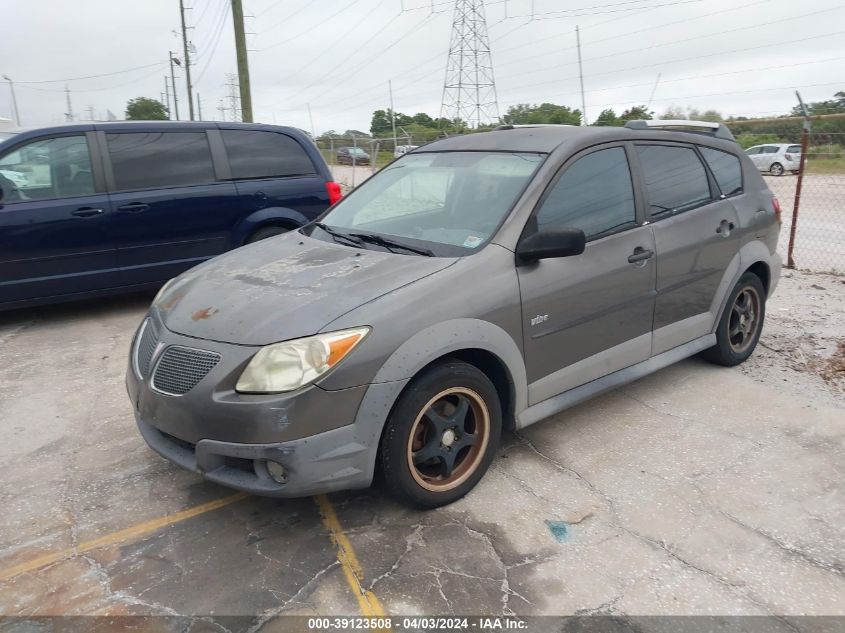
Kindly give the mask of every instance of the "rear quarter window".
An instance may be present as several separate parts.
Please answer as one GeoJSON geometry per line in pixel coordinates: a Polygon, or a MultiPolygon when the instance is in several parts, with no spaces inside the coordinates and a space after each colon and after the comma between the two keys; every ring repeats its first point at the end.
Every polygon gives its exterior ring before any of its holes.
{"type": "Polygon", "coordinates": [[[801,146],[799,145],[791,145],[787,147],[786,152],[789,153],[800,153],[801,151],[801,146]]]}
{"type": "Polygon", "coordinates": [[[716,180],[722,194],[726,196],[736,195],[743,192],[742,170],[739,159],[733,154],[712,148],[700,147],[701,152],[716,180]]]}
{"type": "Polygon", "coordinates": [[[246,179],[288,177],[317,174],[317,170],[308,155],[295,139],[281,133],[256,130],[221,130],[233,179],[246,179]]]}

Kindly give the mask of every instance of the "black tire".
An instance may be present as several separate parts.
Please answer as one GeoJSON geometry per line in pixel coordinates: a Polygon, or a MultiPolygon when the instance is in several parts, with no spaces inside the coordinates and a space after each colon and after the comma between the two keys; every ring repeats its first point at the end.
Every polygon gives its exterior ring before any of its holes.
{"type": "Polygon", "coordinates": [[[286,227],[274,225],[275,226],[268,226],[260,228],[250,235],[246,241],[247,245],[252,243],[288,232],[290,229],[286,227]]]}
{"type": "Polygon", "coordinates": [[[764,324],[766,296],[762,282],[754,273],[746,272],[742,276],[730,294],[716,331],[717,341],[716,345],[702,352],[701,356],[710,362],[725,366],[736,366],[750,357],[756,347],[764,324]],[[743,296],[751,302],[753,315],[750,319],[747,313],[743,316],[742,310],[743,296]],[[753,323],[748,322],[753,317],[753,323]]]}
{"type": "Polygon", "coordinates": [[[419,508],[430,509],[452,503],[465,495],[477,484],[488,468],[497,450],[502,424],[501,404],[497,391],[488,377],[476,367],[460,361],[450,359],[436,365],[414,379],[400,396],[389,417],[380,444],[379,455],[384,484],[392,496],[404,504],[419,508]]]}
{"type": "Polygon", "coordinates": [[[785,171],[783,166],[779,163],[775,162],[770,166],[769,171],[771,175],[776,176],[782,176],[785,171]]]}

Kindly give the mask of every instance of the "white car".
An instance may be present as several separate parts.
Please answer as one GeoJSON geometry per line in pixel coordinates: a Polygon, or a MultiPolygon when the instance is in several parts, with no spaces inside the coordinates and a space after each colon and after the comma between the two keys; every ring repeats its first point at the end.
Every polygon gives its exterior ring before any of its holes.
{"type": "Polygon", "coordinates": [[[787,170],[798,175],[801,159],[801,146],[797,144],[766,144],[750,147],[745,151],[759,171],[769,173],[775,176],[782,176],[787,170]]]}
{"type": "Polygon", "coordinates": [[[420,146],[412,145],[403,145],[401,146],[397,146],[394,151],[394,157],[396,158],[400,157],[409,152],[413,150],[418,148],[420,146]]]}

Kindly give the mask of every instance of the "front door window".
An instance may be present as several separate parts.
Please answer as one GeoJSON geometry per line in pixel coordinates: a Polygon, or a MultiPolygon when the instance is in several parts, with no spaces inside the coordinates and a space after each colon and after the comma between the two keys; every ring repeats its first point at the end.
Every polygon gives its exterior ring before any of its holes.
{"type": "Polygon", "coordinates": [[[2,199],[3,203],[31,200],[43,200],[95,194],[90,157],[85,136],[80,135],[38,140],[18,148],[0,158],[0,187],[3,193],[2,199]]]}

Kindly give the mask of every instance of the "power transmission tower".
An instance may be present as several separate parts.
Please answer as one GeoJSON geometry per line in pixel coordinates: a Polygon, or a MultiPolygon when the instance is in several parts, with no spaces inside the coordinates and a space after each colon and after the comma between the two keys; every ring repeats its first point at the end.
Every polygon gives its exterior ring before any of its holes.
{"type": "Polygon", "coordinates": [[[481,124],[499,121],[499,115],[489,39],[487,29],[483,0],[456,0],[454,12],[449,52],[447,61],[440,117],[455,121],[458,126],[477,127],[481,124]]]}
{"type": "Polygon", "coordinates": [[[71,99],[71,93],[69,87],[65,84],[65,93],[66,97],[67,111],[65,114],[65,121],[71,122],[75,120],[75,116],[73,110],[71,99]]]}
{"type": "Polygon", "coordinates": [[[231,121],[243,121],[242,117],[241,104],[240,89],[238,81],[238,76],[232,73],[228,73],[226,76],[228,81],[226,85],[229,88],[228,97],[229,106],[225,109],[231,114],[231,121]]]}

